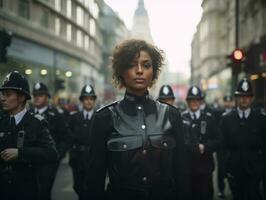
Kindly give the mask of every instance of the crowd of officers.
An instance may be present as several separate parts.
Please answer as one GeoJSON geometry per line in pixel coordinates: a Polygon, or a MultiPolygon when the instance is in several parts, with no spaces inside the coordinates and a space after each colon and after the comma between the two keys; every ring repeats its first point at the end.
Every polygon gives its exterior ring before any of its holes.
{"type": "MultiPolygon", "coordinates": [[[[50,105],[49,100],[51,96],[46,85],[40,82],[35,84],[32,91],[33,103],[31,107],[27,109],[27,101],[31,99],[29,84],[25,77],[15,70],[7,75],[0,89],[2,93],[1,101],[0,126],[0,199],[9,200],[25,199],[30,200],[51,200],[51,192],[58,168],[61,160],[69,153],[69,161],[73,174],[73,187],[78,196],[79,200],[88,200],[88,185],[87,175],[90,163],[89,153],[91,144],[90,129],[95,111],[95,103],[97,98],[94,89],[91,85],[86,85],[82,88],[79,99],[82,104],[82,108],[66,116],[60,108],[50,105]]],[[[261,200],[266,193],[266,116],[262,109],[252,108],[252,87],[249,80],[243,79],[239,83],[235,93],[235,100],[230,96],[224,96],[224,107],[211,108],[205,104],[205,96],[200,88],[192,85],[187,92],[187,109],[180,112],[185,132],[184,138],[185,150],[186,182],[187,200],[212,200],[214,196],[213,185],[213,172],[216,166],[219,192],[217,197],[226,198],[224,191],[225,187],[225,180],[227,178],[234,200],[261,200]],[[213,155],[216,151],[217,158],[217,167],[215,164],[213,155]]],[[[158,97],[158,101],[174,106],[175,98],[172,88],[168,85],[162,85],[158,97]]],[[[103,122],[102,126],[107,125],[103,122]]]]}

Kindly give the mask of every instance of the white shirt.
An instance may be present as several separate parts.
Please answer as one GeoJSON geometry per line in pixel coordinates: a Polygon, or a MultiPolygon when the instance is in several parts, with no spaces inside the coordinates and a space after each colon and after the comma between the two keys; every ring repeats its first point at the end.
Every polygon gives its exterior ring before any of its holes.
{"type": "Polygon", "coordinates": [[[248,118],[249,114],[250,116],[251,109],[249,108],[243,111],[243,109],[242,111],[238,106],[237,108],[238,114],[241,119],[243,118],[243,112],[245,113],[245,118],[248,118]]]}
{"type": "Polygon", "coordinates": [[[200,117],[200,109],[198,109],[198,110],[194,112],[190,111],[189,112],[192,119],[194,120],[194,113],[196,115],[196,119],[199,119],[200,117]]]}
{"type": "Polygon", "coordinates": [[[86,117],[88,114],[88,120],[90,120],[92,116],[93,112],[93,110],[89,111],[83,110],[83,115],[85,120],[87,117],[86,117]]]}
{"type": "Polygon", "coordinates": [[[26,113],[27,111],[27,110],[25,107],[24,109],[15,115],[13,116],[11,115],[10,117],[14,117],[15,119],[16,126],[18,123],[19,125],[19,123],[22,119],[26,113]]]}
{"type": "Polygon", "coordinates": [[[39,112],[37,113],[41,114],[44,113],[48,108],[48,106],[46,106],[40,109],[35,108],[35,113],[39,112]]]}

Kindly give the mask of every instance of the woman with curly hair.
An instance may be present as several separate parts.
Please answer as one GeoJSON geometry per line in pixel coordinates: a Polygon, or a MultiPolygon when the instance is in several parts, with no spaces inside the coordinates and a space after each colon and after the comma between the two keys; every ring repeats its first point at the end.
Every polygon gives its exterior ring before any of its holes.
{"type": "Polygon", "coordinates": [[[142,40],[131,39],[123,42],[115,47],[112,60],[113,80],[117,87],[121,88],[125,88],[125,94],[123,99],[106,106],[98,110],[94,117],[91,131],[90,162],[88,169],[87,185],[88,199],[92,199],[137,200],[145,200],[152,199],[169,200],[176,199],[185,200],[184,175],[184,138],[182,122],[179,111],[175,108],[166,104],[161,103],[150,98],[148,90],[156,81],[163,64],[163,52],[154,46],[142,40]],[[105,192],[105,182],[107,172],[109,176],[109,183],[105,192]]]}

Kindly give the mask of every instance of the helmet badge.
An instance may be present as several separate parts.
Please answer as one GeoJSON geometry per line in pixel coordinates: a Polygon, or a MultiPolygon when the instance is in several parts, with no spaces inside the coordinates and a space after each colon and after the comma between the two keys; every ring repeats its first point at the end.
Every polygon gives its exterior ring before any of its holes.
{"type": "Polygon", "coordinates": [[[164,87],[162,92],[164,93],[162,94],[168,95],[170,91],[169,92],[169,88],[165,86],[166,87],[164,87]]]}
{"type": "Polygon", "coordinates": [[[86,92],[89,93],[93,90],[92,89],[88,84],[85,89],[86,92]]]}
{"type": "Polygon", "coordinates": [[[35,88],[37,90],[39,90],[41,87],[40,83],[36,83],[35,88]]]}
{"type": "Polygon", "coordinates": [[[199,90],[195,87],[192,88],[192,93],[193,95],[197,95],[199,91],[197,91],[199,90]]]}
{"type": "Polygon", "coordinates": [[[241,89],[242,87],[243,91],[245,91],[246,92],[249,88],[247,80],[246,82],[245,80],[242,84],[241,89]]]}

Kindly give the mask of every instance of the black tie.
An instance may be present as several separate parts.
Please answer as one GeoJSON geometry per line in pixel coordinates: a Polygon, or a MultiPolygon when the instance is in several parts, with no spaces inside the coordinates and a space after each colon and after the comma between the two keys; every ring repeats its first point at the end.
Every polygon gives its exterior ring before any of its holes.
{"type": "Polygon", "coordinates": [[[196,120],[197,118],[195,113],[193,113],[193,120],[196,120]]]}
{"type": "Polygon", "coordinates": [[[13,116],[11,117],[10,118],[10,127],[13,128],[16,126],[15,117],[13,116]]]}
{"type": "Polygon", "coordinates": [[[245,121],[246,118],[244,110],[242,113],[242,119],[244,119],[245,121]]]}
{"type": "Polygon", "coordinates": [[[89,114],[87,112],[85,119],[85,120],[89,120],[89,114]]]}

